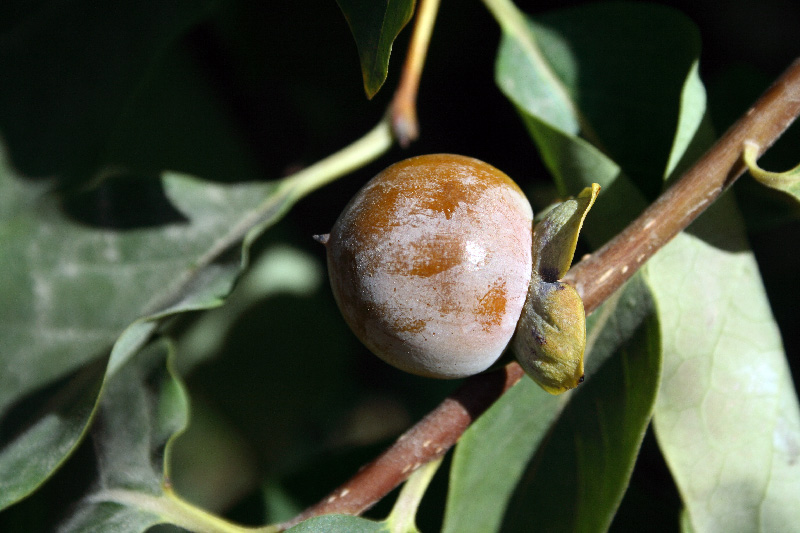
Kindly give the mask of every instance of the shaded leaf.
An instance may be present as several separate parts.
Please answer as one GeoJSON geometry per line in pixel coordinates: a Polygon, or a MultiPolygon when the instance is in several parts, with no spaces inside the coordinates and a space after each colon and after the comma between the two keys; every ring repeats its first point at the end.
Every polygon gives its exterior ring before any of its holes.
{"type": "MultiPolygon", "coordinates": [[[[185,176],[165,174],[163,182],[167,196],[183,210],[189,222],[124,232],[89,227],[67,217],[55,195],[44,194],[32,199],[24,181],[13,175],[5,162],[0,170],[0,189],[3,197],[29,207],[26,211],[15,210],[0,221],[0,244],[5,252],[0,259],[5,275],[0,281],[0,289],[7,297],[0,306],[0,364],[5,370],[0,375],[0,416],[5,416],[12,405],[44,386],[77,371],[81,366],[104,355],[117,336],[124,332],[112,355],[112,371],[143,344],[156,325],[142,320],[127,328],[139,316],[219,305],[241,268],[238,259],[212,265],[197,272],[197,261],[227,233],[232,223],[274,188],[270,183],[224,187],[185,176]]],[[[52,447],[50,460],[44,452],[36,460],[56,465],[74,445],[80,432],[72,431],[52,447]]],[[[0,454],[0,465],[4,465],[8,449],[30,449],[32,434],[4,434],[5,449],[0,454]]],[[[30,479],[29,491],[44,479],[30,479]]],[[[33,415],[43,419],[51,413],[45,412],[33,415]]],[[[87,423],[90,411],[81,410],[87,423]]],[[[38,424],[36,417],[28,423],[38,424]]]]}
{"type": "MultiPolygon", "coordinates": [[[[67,215],[55,194],[44,194],[41,185],[27,183],[13,173],[7,160],[0,158],[0,195],[8,199],[8,205],[26,205],[28,210],[10,209],[0,221],[0,247],[9,253],[0,257],[0,266],[8,273],[0,281],[0,292],[9,296],[0,306],[0,365],[11,370],[0,374],[0,420],[12,403],[105,354],[118,335],[108,367],[111,375],[147,341],[160,319],[185,311],[211,308],[221,304],[248,261],[249,246],[261,233],[281,218],[300,197],[383,153],[393,142],[385,120],[361,139],[324,160],[278,182],[220,185],[178,173],[164,173],[160,182],[167,200],[183,217],[160,225],[124,230],[89,226],[67,215]],[[240,255],[235,247],[243,241],[240,255]]],[[[25,434],[2,435],[4,445],[25,449],[25,434]]],[[[74,434],[71,441],[60,443],[49,463],[59,464],[65,451],[74,448],[74,434]]],[[[30,484],[27,491],[33,491],[44,478],[30,484]]],[[[6,459],[0,450],[0,466],[6,459]]]]}
{"type": "Polygon", "coordinates": [[[394,40],[413,15],[415,0],[387,0],[375,1],[353,0],[336,0],[344,14],[356,42],[361,66],[365,90],[368,98],[372,98],[378,91],[386,80],[390,56],[394,40]]]}
{"type": "Polygon", "coordinates": [[[44,1],[0,6],[0,19],[4,27],[0,35],[0,103],[0,128],[21,172],[29,176],[54,176],[65,182],[84,181],[92,177],[96,168],[102,164],[109,138],[123,113],[130,111],[131,96],[142,88],[141,82],[151,71],[154,61],[193,26],[210,14],[217,2],[187,0],[143,6],[139,1],[127,0],[101,6],[88,0],[69,0],[64,2],[44,1]]]}
{"type": "MultiPolygon", "coordinates": [[[[20,472],[16,461],[24,461],[28,475],[3,476],[0,480],[0,509],[32,492],[72,452],[86,428],[103,376],[94,364],[89,371],[80,367],[105,357],[115,338],[124,330],[132,334],[117,346],[117,354],[135,351],[156,325],[141,321],[125,328],[145,310],[145,299],[158,297],[167,285],[157,271],[162,266],[169,270],[169,259],[159,254],[173,248],[175,260],[204,230],[178,217],[158,236],[149,223],[117,232],[116,213],[93,204],[87,212],[77,213],[70,208],[71,199],[59,199],[50,191],[77,180],[86,182],[106,160],[109,140],[116,126],[129,126],[121,116],[138,110],[134,95],[150,86],[142,80],[159,71],[158,58],[210,11],[215,2],[180,2],[144,8],[137,2],[122,2],[107,10],[82,0],[0,8],[6,29],[0,37],[0,64],[4,73],[0,86],[0,100],[16,104],[0,106],[0,127],[7,144],[0,146],[0,264],[4,271],[0,286],[4,295],[0,310],[0,469],[20,472]],[[79,402],[70,383],[85,379],[79,402]],[[55,176],[50,181],[35,178],[40,175],[55,176]],[[13,172],[10,160],[23,171],[13,172]],[[171,231],[175,241],[164,238],[171,231]],[[51,84],[54,75],[62,81],[51,84]]],[[[137,204],[135,198],[123,197],[123,207],[145,214],[168,205],[137,204]]],[[[202,113],[207,124],[219,120],[219,112],[202,113]]],[[[152,121],[146,151],[153,151],[152,121]]],[[[148,189],[161,194],[162,182],[154,181],[157,185],[148,189]]],[[[224,231],[230,220],[213,231],[224,231]]]]}
{"type": "MultiPolygon", "coordinates": [[[[449,489],[443,531],[450,533],[474,532],[485,533],[498,530],[510,498],[530,459],[542,442],[552,423],[575,393],[555,396],[546,393],[528,379],[524,379],[505,394],[464,433],[456,448],[451,468],[449,489]]],[[[589,383],[619,347],[627,342],[651,310],[647,288],[637,275],[587,319],[587,376],[589,383]]]]}
{"type": "Polygon", "coordinates": [[[98,478],[92,491],[79,502],[72,515],[59,526],[60,532],[108,531],[134,533],[146,531],[155,524],[173,524],[189,531],[242,531],[246,530],[197,508],[179,497],[171,489],[169,468],[171,451],[174,440],[188,426],[189,400],[183,385],[174,372],[172,344],[165,340],[159,340],[150,344],[134,358],[122,366],[107,381],[96,424],[92,431],[98,463],[98,478]]]}
{"type": "Polygon", "coordinates": [[[660,191],[676,126],[683,113],[692,112],[691,108],[683,105],[682,89],[695,67],[699,49],[699,40],[695,26],[677,11],[651,4],[593,4],[551,13],[533,20],[513,9],[495,12],[503,32],[495,70],[495,82],[517,108],[563,195],[570,195],[596,181],[602,188],[600,200],[589,215],[584,233],[593,246],[597,247],[617,233],[646,206],[648,197],[653,197],[660,191]]]}
{"type": "Polygon", "coordinates": [[[57,531],[61,532],[102,533],[141,533],[148,530],[153,526],[163,523],[162,519],[153,513],[115,503],[99,503],[89,506],[85,506],[76,511],[74,516],[57,531]]]}
{"type": "MultiPolygon", "coordinates": [[[[660,190],[660,180],[670,156],[674,132],[679,119],[682,88],[697,59],[699,51],[699,38],[696,26],[678,11],[652,4],[626,3],[599,3],[559,11],[531,20],[518,13],[500,20],[503,36],[496,66],[496,80],[501,89],[523,114],[526,121],[531,117],[571,136],[581,135],[614,161],[647,197],[654,197],[660,190]]],[[[543,158],[551,165],[549,150],[542,145],[543,158]]],[[[538,142],[536,124],[527,122],[538,142]]],[[[610,184],[594,179],[605,188],[610,184]]]]}
{"type": "Polygon", "coordinates": [[[373,521],[358,517],[346,515],[323,515],[305,521],[287,530],[287,533],[390,533],[390,529],[386,523],[373,521]]]}
{"type": "MultiPolygon", "coordinates": [[[[207,308],[221,304],[243,266],[235,255],[223,261],[209,262],[221,252],[237,222],[268,224],[281,214],[292,199],[290,190],[271,198],[276,206],[262,217],[257,209],[259,201],[275,188],[272,184],[221,186],[179,175],[165,174],[163,183],[168,196],[183,212],[189,221],[155,228],[121,232],[86,227],[66,217],[55,197],[44,194],[35,203],[35,208],[2,221],[2,247],[12,253],[3,256],[6,275],[0,282],[4,294],[11,298],[0,309],[1,365],[7,370],[0,374],[0,413],[6,414],[14,402],[41,387],[74,371],[104,353],[120,333],[108,368],[111,374],[142,346],[157,325],[151,320],[186,310],[207,308]]],[[[38,462],[58,465],[66,452],[72,449],[80,435],[79,422],[73,419],[72,430],[54,442],[49,454],[39,448],[38,462]]],[[[0,454],[0,469],[12,458],[6,454],[15,449],[32,451],[33,432],[4,436],[7,445],[0,454]]],[[[5,168],[0,188],[11,193],[22,183],[5,168]]],[[[28,493],[46,478],[28,478],[28,493]]],[[[88,422],[91,410],[81,409],[84,424],[88,422]]]]}
{"type": "Polygon", "coordinates": [[[44,392],[12,407],[0,424],[0,434],[13,436],[5,445],[0,453],[0,508],[4,508],[26,496],[63,463],[73,451],[85,431],[102,384],[105,367],[103,360],[96,364],[87,366],[44,392]]]}
{"type": "Polygon", "coordinates": [[[546,392],[526,376],[498,400],[462,435],[456,448],[452,463],[443,530],[447,533],[486,533],[498,530],[510,496],[529,459],[543,439],[551,423],[569,398],[565,395],[555,396],[546,392]]]}
{"type": "Polygon", "coordinates": [[[168,443],[176,433],[184,429],[188,421],[188,399],[181,383],[167,370],[168,344],[158,341],[142,352],[140,357],[119,369],[116,376],[108,380],[93,434],[98,457],[99,479],[94,493],[84,499],[73,514],[61,527],[61,531],[101,531],[140,532],[166,520],[153,509],[114,501],[113,495],[118,492],[130,495],[130,502],[155,500],[163,494],[161,487],[165,464],[168,460],[168,443]]]}
{"type": "Polygon", "coordinates": [[[657,325],[654,320],[648,320],[615,356],[607,361],[588,382],[576,390],[572,399],[556,423],[546,442],[531,461],[510,503],[504,525],[510,531],[533,530],[562,531],[603,531],[608,529],[628,484],[639,449],[651,416],[659,381],[660,351],[657,325]]]}

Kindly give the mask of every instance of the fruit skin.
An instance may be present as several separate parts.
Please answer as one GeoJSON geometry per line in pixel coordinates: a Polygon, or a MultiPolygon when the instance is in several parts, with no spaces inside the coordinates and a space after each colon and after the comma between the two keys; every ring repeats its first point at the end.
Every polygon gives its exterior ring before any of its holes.
{"type": "Polygon", "coordinates": [[[348,324],[366,346],[385,361],[408,372],[435,378],[460,378],[484,371],[499,358],[513,335],[524,303],[531,275],[532,208],[519,187],[501,171],[477,159],[449,154],[436,154],[411,158],[388,167],[364,186],[344,209],[327,239],[328,267],[333,293],[348,324]]]}

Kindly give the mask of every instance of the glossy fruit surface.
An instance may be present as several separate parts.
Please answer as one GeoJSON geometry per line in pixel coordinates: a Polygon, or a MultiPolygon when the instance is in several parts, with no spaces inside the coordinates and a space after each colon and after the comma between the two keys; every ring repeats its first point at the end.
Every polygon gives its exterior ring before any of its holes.
{"type": "Polygon", "coordinates": [[[411,158],[391,166],[367,183],[344,209],[327,239],[329,273],[334,295],[348,324],[369,349],[392,365],[415,374],[443,378],[457,378],[481,372],[497,361],[514,333],[525,300],[531,275],[531,242],[532,210],[524,194],[508,176],[490,165],[472,158],[445,153],[411,158]]]}

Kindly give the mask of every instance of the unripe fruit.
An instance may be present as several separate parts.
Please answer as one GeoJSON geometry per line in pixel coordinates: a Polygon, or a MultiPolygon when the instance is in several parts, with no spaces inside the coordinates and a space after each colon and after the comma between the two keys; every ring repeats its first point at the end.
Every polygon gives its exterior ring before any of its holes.
{"type": "Polygon", "coordinates": [[[327,245],[329,273],[333,292],[347,323],[366,346],[385,361],[410,373],[439,378],[458,378],[484,371],[498,359],[514,334],[531,280],[532,209],[524,194],[510,178],[492,166],[473,158],[447,154],[418,156],[392,165],[367,183],[347,205],[329,235],[320,239],[327,245]]]}

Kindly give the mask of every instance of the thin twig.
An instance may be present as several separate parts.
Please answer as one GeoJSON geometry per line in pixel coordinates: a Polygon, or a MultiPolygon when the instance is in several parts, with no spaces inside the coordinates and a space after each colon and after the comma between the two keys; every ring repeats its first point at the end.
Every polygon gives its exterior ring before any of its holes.
{"type": "Polygon", "coordinates": [[[313,516],[332,513],[359,514],[366,510],[410,476],[416,469],[430,461],[443,456],[475,419],[507,390],[522,378],[523,373],[519,365],[513,364],[495,372],[473,376],[418,423],[398,438],[394,445],[356,473],[351,479],[317,504],[280,527],[287,528],[313,516]]]}
{"type": "Polygon", "coordinates": [[[417,94],[428,47],[441,0],[420,0],[413,33],[399,84],[391,103],[390,110],[392,126],[396,138],[399,144],[405,148],[420,135],[416,109],[417,94]]]}
{"type": "Polygon", "coordinates": [[[760,155],[778,139],[797,117],[800,112],[800,59],[797,59],[758,100],[673,186],[668,189],[635,220],[603,247],[573,267],[565,279],[574,285],[583,299],[587,313],[595,309],[628,279],[656,252],[690,224],[724,192],[746,169],[742,156],[745,141],[755,142],[761,149],[760,155]]]}
{"type": "MultiPolygon", "coordinates": [[[[574,266],[566,277],[581,292],[587,314],[594,310],[640,268],[646,260],[684,229],[740,176],[745,168],[741,156],[743,144],[746,140],[754,141],[764,150],[773,144],[800,114],[800,60],[796,60],[758,100],[695,165],[621,233],[595,253],[574,266]]],[[[388,449],[319,503],[311,507],[280,527],[289,527],[311,517],[328,513],[361,514],[405,480],[417,467],[441,456],[452,446],[475,419],[524,375],[518,364],[510,363],[500,371],[472,377],[424,418],[404,434],[388,449]]]]}

